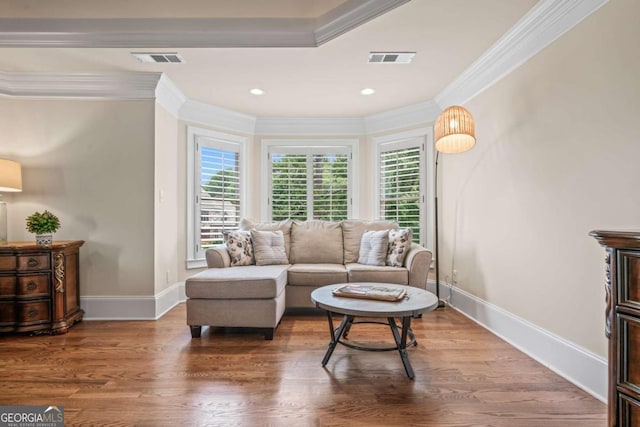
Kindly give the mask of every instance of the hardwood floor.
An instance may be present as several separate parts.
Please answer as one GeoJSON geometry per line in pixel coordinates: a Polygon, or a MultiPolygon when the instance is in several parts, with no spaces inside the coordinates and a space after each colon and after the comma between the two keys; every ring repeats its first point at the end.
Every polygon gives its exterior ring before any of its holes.
{"type": "MultiPolygon", "coordinates": [[[[63,405],[66,425],[89,426],[407,426],[606,426],[606,406],[452,309],[446,308],[413,320],[412,326],[420,345],[408,351],[417,378],[408,380],[397,352],[362,352],[338,345],[325,370],[320,365],[329,337],[326,317],[321,313],[285,314],[273,341],[265,341],[259,331],[231,329],[204,329],[201,339],[191,339],[183,303],[157,321],[129,321],[125,322],[83,321],[63,336],[0,336],[0,405],[63,405]]],[[[350,332],[349,340],[391,342],[390,328],[379,325],[355,325],[350,332]]]]}

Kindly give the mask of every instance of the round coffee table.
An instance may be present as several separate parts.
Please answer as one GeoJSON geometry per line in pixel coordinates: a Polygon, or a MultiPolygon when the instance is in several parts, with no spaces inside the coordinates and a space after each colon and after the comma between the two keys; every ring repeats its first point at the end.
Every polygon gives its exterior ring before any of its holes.
{"type": "Polygon", "coordinates": [[[409,286],[381,283],[362,283],[349,283],[349,285],[375,285],[390,288],[401,288],[407,291],[405,298],[399,301],[386,301],[345,297],[333,295],[333,290],[346,284],[338,284],[321,287],[312,292],[311,298],[317,307],[326,310],[328,318],[331,339],[321,365],[325,367],[338,343],[358,350],[379,351],[398,350],[408,378],[413,379],[415,375],[407,355],[407,335],[411,338],[410,344],[415,342],[410,326],[412,317],[417,316],[424,312],[434,310],[438,305],[438,300],[435,295],[425,290],[409,286]],[[354,323],[378,323],[390,326],[396,347],[376,348],[357,346],[343,341],[354,323]],[[360,317],[381,318],[386,318],[388,322],[353,322],[356,316],[360,317]],[[333,320],[333,313],[345,315],[338,327],[334,329],[333,320]],[[394,318],[402,318],[401,330],[399,331],[394,318]]]}

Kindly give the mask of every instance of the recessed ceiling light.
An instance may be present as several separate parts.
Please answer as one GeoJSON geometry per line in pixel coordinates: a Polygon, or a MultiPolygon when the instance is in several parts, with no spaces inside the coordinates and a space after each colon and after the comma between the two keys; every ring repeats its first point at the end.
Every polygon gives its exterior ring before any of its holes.
{"type": "Polygon", "coordinates": [[[258,88],[254,88],[249,91],[249,92],[254,95],[263,95],[265,93],[264,90],[258,88]]]}
{"type": "Polygon", "coordinates": [[[375,93],[375,90],[371,88],[365,88],[360,91],[360,93],[363,95],[371,95],[375,93]]]}

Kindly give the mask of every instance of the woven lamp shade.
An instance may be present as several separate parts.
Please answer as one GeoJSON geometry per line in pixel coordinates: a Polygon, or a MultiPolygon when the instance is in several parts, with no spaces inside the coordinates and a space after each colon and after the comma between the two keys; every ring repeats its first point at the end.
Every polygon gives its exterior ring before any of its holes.
{"type": "Polygon", "coordinates": [[[473,117],[466,109],[460,106],[452,106],[447,108],[439,115],[434,126],[435,140],[435,148],[440,152],[453,154],[463,152],[472,148],[475,144],[475,129],[473,117]]]}
{"type": "Polygon", "coordinates": [[[0,192],[13,192],[22,191],[22,186],[21,167],[20,163],[10,160],[0,159],[0,192]]]}

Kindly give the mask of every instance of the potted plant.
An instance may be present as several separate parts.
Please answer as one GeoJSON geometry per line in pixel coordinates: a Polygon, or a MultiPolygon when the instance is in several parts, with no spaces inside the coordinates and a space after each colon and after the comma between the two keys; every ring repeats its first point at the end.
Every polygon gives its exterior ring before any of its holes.
{"type": "Polygon", "coordinates": [[[60,222],[57,216],[46,209],[43,213],[36,212],[26,218],[26,229],[31,233],[36,234],[36,244],[44,246],[48,246],[52,244],[52,234],[56,232],[60,227],[60,222]]]}

